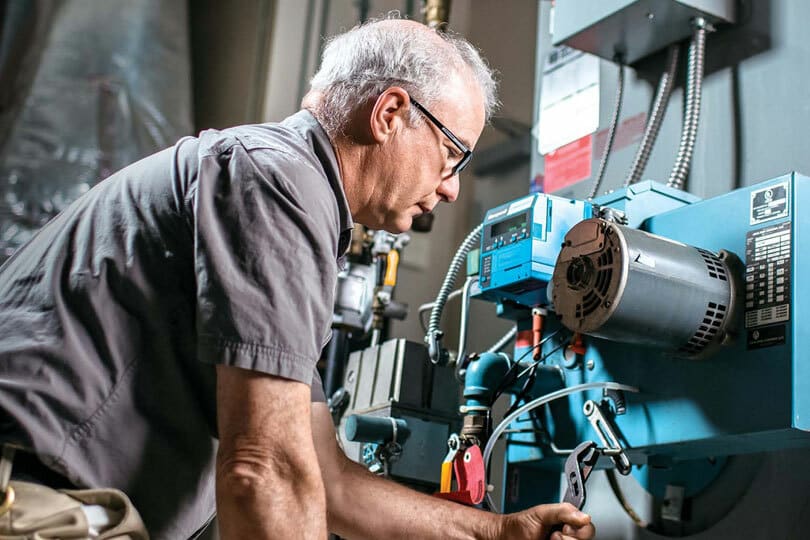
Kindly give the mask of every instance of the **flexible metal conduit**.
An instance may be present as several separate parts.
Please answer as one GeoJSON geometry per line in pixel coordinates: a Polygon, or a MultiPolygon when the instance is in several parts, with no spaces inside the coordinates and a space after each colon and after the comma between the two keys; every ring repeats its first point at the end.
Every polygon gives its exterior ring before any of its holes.
{"type": "Polygon", "coordinates": [[[659,81],[651,112],[629,173],[624,183],[624,188],[636,183],[641,179],[653,148],[658,136],[663,118],[665,114],[674,83],[680,52],[680,44],[674,44],[669,47],[668,54],[667,66],[659,81]]]}
{"type": "Polygon", "coordinates": [[[696,18],[693,23],[695,28],[689,49],[688,68],[685,102],[685,110],[681,140],[678,154],[667,185],[677,189],[683,189],[686,181],[693,155],[699,120],[702,92],[702,82],[704,70],[705,50],[705,42],[708,25],[704,18],[696,18]]]}
{"type": "Polygon", "coordinates": [[[449,295],[453,289],[458,272],[465,263],[468,252],[479,242],[483,224],[479,224],[476,228],[471,231],[459,247],[452,259],[442,285],[434,302],[429,321],[428,330],[425,339],[429,346],[429,353],[433,363],[442,363],[442,353],[438,341],[442,334],[439,327],[443,310],[449,295]]]}
{"type": "MultiPolygon", "coordinates": [[[[539,397],[522,406],[504,418],[493,431],[483,451],[483,461],[486,472],[489,468],[489,462],[496,442],[511,423],[520,416],[532,410],[545,405],[557,399],[573,394],[590,390],[598,389],[607,390],[619,390],[633,392],[638,392],[638,388],[614,382],[593,382],[573,386],[561,389],[539,397]]],[[[489,492],[486,495],[487,502],[491,510],[495,512],[499,511],[495,505],[489,492]]]]}
{"type": "Polygon", "coordinates": [[[599,168],[591,191],[587,199],[595,197],[603,180],[607,165],[614,141],[622,106],[624,87],[624,67],[621,62],[617,62],[618,69],[617,86],[613,111],[605,145],[600,162],[599,168]]]}

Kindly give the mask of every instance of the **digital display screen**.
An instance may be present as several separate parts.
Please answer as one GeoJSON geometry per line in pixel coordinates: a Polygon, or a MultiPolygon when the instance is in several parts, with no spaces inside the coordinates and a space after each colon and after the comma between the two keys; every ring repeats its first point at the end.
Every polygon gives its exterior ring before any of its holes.
{"type": "Polygon", "coordinates": [[[526,213],[512,218],[496,223],[491,226],[490,233],[491,237],[499,236],[505,233],[511,233],[516,232],[526,227],[527,222],[526,219],[526,213]]]}

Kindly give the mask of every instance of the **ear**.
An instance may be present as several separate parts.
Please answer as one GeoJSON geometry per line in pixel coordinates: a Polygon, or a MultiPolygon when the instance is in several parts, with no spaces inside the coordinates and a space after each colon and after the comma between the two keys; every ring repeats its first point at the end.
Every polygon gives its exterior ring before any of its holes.
{"type": "Polygon", "coordinates": [[[390,137],[405,126],[407,124],[406,115],[410,105],[410,98],[408,94],[404,89],[394,86],[387,89],[378,97],[372,109],[370,117],[370,131],[373,138],[377,143],[384,143],[390,137]]]}

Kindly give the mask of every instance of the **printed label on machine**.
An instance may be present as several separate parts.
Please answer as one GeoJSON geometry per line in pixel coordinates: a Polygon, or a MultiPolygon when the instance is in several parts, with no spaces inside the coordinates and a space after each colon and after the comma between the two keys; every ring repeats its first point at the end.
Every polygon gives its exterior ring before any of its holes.
{"type": "Polygon", "coordinates": [[[552,49],[546,58],[543,69],[542,88],[540,98],[539,118],[536,127],[538,138],[538,150],[540,154],[546,154],[596,131],[599,124],[599,58],[563,45],[552,49]]]}
{"type": "Polygon", "coordinates": [[[790,320],[790,306],[791,284],[790,273],[791,251],[791,222],[784,223],[749,232],[746,236],[745,312],[745,326],[748,331],[748,349],[780,344],[784,342],[784,325],[770,326],[790,320]]]}
{"type": "Polygon", "coordinates": [[[747,349],[755,349],[784,344],[786,341],[786,324],[776,324],[778,325],[766,326],[747,331],[747,349]]]}
{"type": "Polygon", "coordinates": [[[789,191],[787,182],[783,182],[763,189],[757,190],[751,192],[751,205],[750,224],[754,225],[781,218],[787,217],[789,213],[788,195],[789,191]]]}

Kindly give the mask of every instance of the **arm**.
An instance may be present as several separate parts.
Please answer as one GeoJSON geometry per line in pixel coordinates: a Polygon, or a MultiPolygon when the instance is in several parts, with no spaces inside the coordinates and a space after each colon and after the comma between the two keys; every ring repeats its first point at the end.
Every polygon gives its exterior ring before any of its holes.
{"type": "Polygon", "coordinates": [[[311,431],[310,414],[310,388],[303,383],[229,366],[217,365],[217,418],[220,442],[216,463],[216,497],[221,539],[326,538],[325,496],[311,431]]]}
{"type": "Polygon", "coordinates": [[[312,408],[312,424],[315,443],[326,489],[329,529],[340,535],[355,539],[386,538],[390,540],[418,538],[423,540],[438,539],[530,539],[547,538],[554,524],[567,524],[564,537],[556,533],[552,538],[593,539],[594,529],[590,522],[590,517],[577,511],[573,506],[565,504],[538,506],[521,513],[504,516],[486,512],[419,493],[371,474],[363,467],[347,459],[337,444],[331,418],[325,403],[313,403],[312,408]]]}

